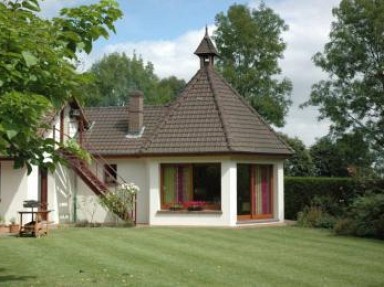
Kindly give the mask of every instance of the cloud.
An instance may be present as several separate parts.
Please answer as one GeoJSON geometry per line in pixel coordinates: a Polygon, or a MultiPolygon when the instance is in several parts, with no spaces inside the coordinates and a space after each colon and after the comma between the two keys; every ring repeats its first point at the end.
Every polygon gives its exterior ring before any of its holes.
{"type": "MultiPolygon", "coordinates": [[[[289,30],[282,35],[287,44],[287,49],[280,63],[283,71],[283,75],[291,79],[293,83],[292,99],[293,103],[288,116],[286,126],[280,130],[291,136],[297,136],[305,142],[308,146],[314,143],[315,139],[327,134],[330,122],[326,121],[318,122],[317,118],[319,115],[316,108],[299,109],[299,105],[309,99],[311,86],[326,76],[319,68],[315,67],[311,59],[315,53],[322,50],[324,45],[328,40],[332,19],[332,8],[338,5],[340,0],[273,0],[264,2],[282,17],[289,26],[289,30]]],[[[198,69],[199,61],[193,53],[204,35],[204,27],[200,29],[187,31],[175,39],[165,40],[152,40],[133,42],[128,41],[107,45],[88,56],[84,56],[84,69],[88,68],[105,54],[116,52],[125,52],[129,57],[135,52],[145,60],[154,63],[155,73],[162,78],[173,75],[188,81],[198,69]]],[[[248,6],[256,8],[260,1],[250,1],[248,6]]],[[[211,34],[215,28],[212,24],[209,28],[211,34]]]]}
{"type": "MultiPolygon", "coordinates": [[[[155,73],[162,78],[174,75],[187,81],[192,77],[199,67],[199,61],[194,52],[204,35],[204,28],[190,31],[173,40],[144,41],[136,42],[123,42],[110,45],[106,45],[103,49],[91,54],[90,57],[85,60],[86,65],[83,67],[86,69],[90,67],[90,65],[99,59],[105,54],[109,54],[114,52],[123,53],[123,52],[130,56],[135,53],[141,56],[146,61],[150,61],[154,65],[155,73]]],[[[214,26],[210,26],[208,31],[213,32],[214,30],[214,26]]]]}
{"type": "MultiPolygon", "coordinates": [[[[329,41],[328,37],[333,19],[332,14],[332,8],[339,5],[340,0],[285,0],[283,1],[266,1],[265,3],[284,19],[289,26],[289,30],[283,34],[284,41],[287,41],[287,48],[284,54],[284,58],[280,62],[283,71],[283,75],[291,79],[293,84],[292,98],[293,104],[288,115],[286,126],[281,130],[291,136],[296,136],[303,140],[307,145],[313,144],[316,138],[323,136],[328,133],[330,122],[326,121],[317,122],[317,118],[319,114],[316,108],[306,108],[302,110],[298,106],[309,99],[311,88],[313,84],[327,76],[317,67],[312,63],[312,58],[315,53],[323,50],[324,44],[329,41]]],[[[255,8],[259,5],[260,1],[251,1],[249,5],[255,8]]]]}

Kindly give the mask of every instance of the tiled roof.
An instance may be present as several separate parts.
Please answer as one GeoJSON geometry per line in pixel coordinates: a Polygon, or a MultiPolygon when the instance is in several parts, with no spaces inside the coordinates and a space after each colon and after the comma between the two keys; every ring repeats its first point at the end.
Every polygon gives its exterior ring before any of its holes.
{"type": "Polygon", "coordinates": [[[153,106],[146,106],[144,109],[144,121],[145,129],[142,136],[138,138],[127,138],[128,130],[128,106],[123,107],[105,107],[85,108],[85,114],[90,124],[90,128],[85,134],[85,147],[92,153],[107,155],[131,155],[138,154],[145,142],[152,134],[157,123],[164,115],[167,108],[161,106],[157,107],[153,106]]]}
{"type": "Polygon", "coordinates": [[[176,153],[242,153],[288,155],[291,151],[262,119],[256,111],[239,95],[226,82],[211,66],[207,65],[201,68],[188,84],[176,102],[170,106],[166,116],[158,126],[143,148],[143,153],[165,154],[176,153]]]}
{"type": "Polygon", "coordinates": [[[207,27],[206,30],[205,35],[195,52],[196,55],[218,55],[218,53],[208,34],[207,27]]]}
{"type": "Polygon", "coordinates": [[[289,155],[291,151],[243,98],[237,94],[211,66],[203,66],[187,85],[185,89],[175,102],[167,107],[145,106],[144,111],[144,123],[145,129],[141,138],[127,138],[128,128],[128,107],[102,107],[85,109],[85,114],[92,127],[86,134],[87,147],[90,151],[104,155],[133,155],[156,154],[239,153],[289,155]]]}
{"type": "MultiPolygon", "coordinates": [[[[186,154],[213,154],[218,153],[233,154],[237,153],[267,155],[279,155],[286,156],[292,153],[291,149],[281,140],[271,128],[249,104],[213,69],[213,58],[211,62],[201,61],[201,68],[190,81],[174,103],[166,107],[144,107],[144,123],[145,129],[141,138],[127,138],[128,128],[128,107],[88,108],[84,111],[89,122],[94,123],[92,127],[86,134],[86,142],[90,143],[89,150],[104,155],[157,155],[186,154]]],[[[201,58],[207,55],[212,57],[217,53],[207,33],[195,53],[201,58]]]]}

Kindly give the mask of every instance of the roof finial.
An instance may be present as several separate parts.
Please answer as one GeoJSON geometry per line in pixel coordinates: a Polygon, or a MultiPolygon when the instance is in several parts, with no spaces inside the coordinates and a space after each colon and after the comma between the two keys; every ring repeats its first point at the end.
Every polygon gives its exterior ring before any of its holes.
{"type": "Polygon", "coordinates": [[[195,53],[200,59],[200,65],[201,67],[208,66],[213,66],[214,62],[214,57],[219,55],[208,34],[208,27],[206,24],[205,31],[205,35],[198,47],[195,53]]]}

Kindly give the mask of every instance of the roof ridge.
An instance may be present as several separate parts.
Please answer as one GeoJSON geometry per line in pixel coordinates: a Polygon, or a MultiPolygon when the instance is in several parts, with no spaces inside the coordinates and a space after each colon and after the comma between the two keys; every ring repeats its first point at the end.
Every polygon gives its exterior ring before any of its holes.
{"type": "Polygon", "coordinates": [[[229,133],[227,125],[222,116],[224,112],[221,104],[219,101],[219,97],[218,97],[216,92],[215,87],[212,82],[212,77],[211,79],[210,71],[211,71],[215,72],[213,68],[214,67],[207,66],[209,67],[205,67],[207,74],[208,81],[214,97],[214,101],[216,106],[218,110],[219,117],[222,125],[225,137],[228,150],[231,151],[233,150],[231,145],[230,140],[229,133]]]}
{"type": "Polygon", "coordinates": [[[278,134],[270,125],[270,124],[266,122],[264,118],[250,105],[246,99],[237,92],[237,90],[232,87],[223,77],[223,76],[218,73],[214,70],[212,71],[221,79],[226,86],[231,89],[232,92],[242,101],[255,116],[257,116],[260,121],[277,137],[282,144],[292,151],[292,149],[278,134]]]}
{"type": "MultiPolygon", "coordinates": [[[[120,109],[127,108],[128,105],[124,105],[126,106],[99,106],[85,107],[82,109],[87,110],[104,109],[120,109]]],[[[144,107],[149,108],[163,108],[168,106],[169,104],[160,105],[152,104],[144,104],[144,107]]]]}
{"type": "Polygon", "coordinates": [[[156,126],[154,128],[151,136],[147,139],[145,141],[142,146],[143,147],[140,147],[138,152],[141,153],[145,150],[149,148],[151,143],[159,136],[158,130],[164,126],[172,115],[172,113],[177,107],[181,105],[182,101],[184,101],[184,95],[189,87],[197,77],[199,73],[199,71],[198,70],[188,83],[180,94],[181,95],[177,97],[175,101],[168,106],[164,106],[167,110],[165,113],[164,118],[163,120],[158,122],[156,126]]]}

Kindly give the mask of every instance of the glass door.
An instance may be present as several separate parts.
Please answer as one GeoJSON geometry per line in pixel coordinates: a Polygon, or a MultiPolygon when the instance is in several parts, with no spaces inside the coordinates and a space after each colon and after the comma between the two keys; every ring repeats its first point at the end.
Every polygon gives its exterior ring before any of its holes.
{"type": "Polygon", "coordinates": [[[260,219],[273,217],[273,185],[272,187],[273,169],[272,165],[261,165],[239,164],[237,167],[237,198],[238,220],[260,219]]]}

